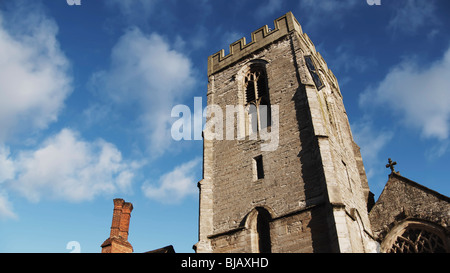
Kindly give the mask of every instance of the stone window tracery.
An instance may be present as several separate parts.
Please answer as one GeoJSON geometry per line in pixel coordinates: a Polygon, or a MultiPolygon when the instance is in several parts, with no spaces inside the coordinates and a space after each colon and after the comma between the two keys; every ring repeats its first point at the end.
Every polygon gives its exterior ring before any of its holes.
{"type": "Polygon", "coordinates": [[[245,100],[250,123],[249,129],[254,133],[271,125],[271,115],[269,95],[268,90],[267,77],[265,69],[259,66],[253,66],[247,74],[244,80],[245,100]]]}
{"type": "Polygon", "coordinates": [[[387,253],[446,253],[446,247],[441,237],[437,234],[428,230],[417,227],[411,227],[413,228],[408,228],[400,235],[396,239],[392,245],[390,249],[387,250],[387,253]]]}

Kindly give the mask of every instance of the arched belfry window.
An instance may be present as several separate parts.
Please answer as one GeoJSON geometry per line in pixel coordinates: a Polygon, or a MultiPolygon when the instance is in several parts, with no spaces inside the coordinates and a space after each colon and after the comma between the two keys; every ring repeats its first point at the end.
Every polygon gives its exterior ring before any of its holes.
{"type": "Polygon", "coordinates": [[[270,101],[269,97],[267,75],[264,67],[260,65],[253,65],[245,76],[244,80],[245,100],[248,113],[249,117],[250,124],[249,128],[252,133],[259,131],[268,127],[271,125],[271,116],[270,101]]]}

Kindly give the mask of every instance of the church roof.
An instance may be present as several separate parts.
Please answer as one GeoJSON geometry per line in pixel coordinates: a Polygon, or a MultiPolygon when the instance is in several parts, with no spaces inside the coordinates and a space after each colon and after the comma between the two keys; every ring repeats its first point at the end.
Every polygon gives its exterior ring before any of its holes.
{"type": "Polygon", "coordinates": [[[383,191],[370,212],[369,217],[371,222],[372,230],[376,238],[381,239],[398,223],[408,219],[420,219],[441,226],[450,232],[449,228],[450,224],[450,198],[440,193],[426,187],[401,175],[394,171],[389,175],[389,179],[383,191]]]}
{"type": "Polygon", "coordinates": [[[168,253],[175,253],[175,251],[172,245],[170,245],[168,246],[154,250],[146,252],[144,253],[151,253],[153,254],[158,253],[156,254],[161,253],[163,254],[168,253]]]}
{"type": "Polygon", "coordinates": [[[404,182],[411,186],[422,190],[423,191],[433,195],[440,199],[441,199],[450,203],[450,197],[447,196],[442,194],[414,181],[403,176],[398,172],[394,172],[389,175],[389,179],[387,183],[387,184],[391,181],[391,176],[394,178],[399,179],[404,182]]]}

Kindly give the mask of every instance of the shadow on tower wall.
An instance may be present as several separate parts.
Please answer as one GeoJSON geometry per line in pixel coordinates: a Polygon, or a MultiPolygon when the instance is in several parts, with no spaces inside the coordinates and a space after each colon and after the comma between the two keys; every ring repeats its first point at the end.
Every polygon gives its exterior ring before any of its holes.
{"type": "Polygon", "coordinates": [[[318,139],[314,131],[305,85],[301,83],[300,71],[296,56],[302,53],[297,53],[293,39],[297,39],[293,33],[290,40],[296,75],[299,86],[293,96],[292,99],[295,105],[296,116],[298,124],[298,129],[300,133],[301,149],[298,155],[302,168],[302,175],[306,205],[310,210],[310,221],[307,228],[310,228],[313,252],[317,253],[330,252],[338,252],[337,245],[334,243],[337,239],[335,224],[331,206],[328,197],[323,168],[319,147],[318,139]]]}

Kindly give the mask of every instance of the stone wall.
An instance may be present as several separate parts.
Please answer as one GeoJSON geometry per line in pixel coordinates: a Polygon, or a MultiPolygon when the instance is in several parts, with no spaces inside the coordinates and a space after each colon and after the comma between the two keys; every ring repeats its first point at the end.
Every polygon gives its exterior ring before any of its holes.
{"type": "Polygon", "coordinates": [[[447,197],[425,187],[396,173],[392,173],[383,191],[369,215],[371,222],[374,235],[379,242],[382,242],[388,233],[398,224],[409,219],[418,219],[432,223],[443,228],[450,237],[450,198],[447,197]]]}

